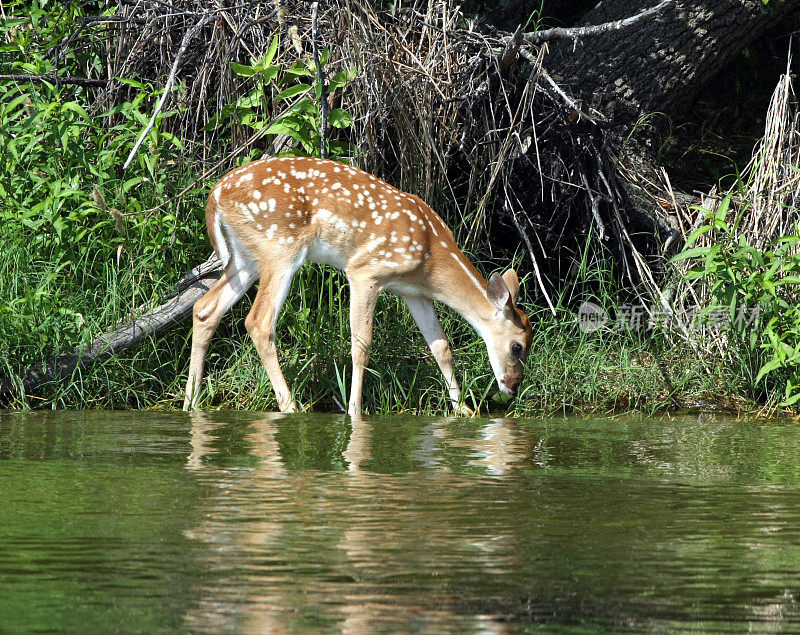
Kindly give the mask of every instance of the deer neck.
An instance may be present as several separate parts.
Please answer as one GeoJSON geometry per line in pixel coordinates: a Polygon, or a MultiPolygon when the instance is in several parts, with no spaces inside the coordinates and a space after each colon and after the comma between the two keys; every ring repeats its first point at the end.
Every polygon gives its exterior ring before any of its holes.
{"type": "Polygon", "coordinates": [[[443,253],[444,264],[441,268],[441,273],[435,299],[447,305],[461,315],[485,339],[489,324],[496,318],[497,311],[488,298],[486,290],[487,286],[487,281],[459,249],[443,253]]]}

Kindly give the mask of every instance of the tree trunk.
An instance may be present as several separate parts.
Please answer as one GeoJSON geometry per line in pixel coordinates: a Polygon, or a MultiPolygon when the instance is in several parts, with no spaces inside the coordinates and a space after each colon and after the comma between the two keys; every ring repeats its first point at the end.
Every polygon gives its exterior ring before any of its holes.
{"type": "MultiPolygon", "coordinates": [[[[785,0],[766,10],[760,0],[706,0],[699,2],[677,0],[654,17],[640,22],[626,30],[623,37],[620,32],[573,41],[561,41],[552,45],[545,63],[553,75],[573,96],[581,99],[586,107],[599,111],[616,125],[629,127],[643,115],[659,111],[671,115],[688,106],[712,76],[720,70],[745,47],[784,17],[800,7],[799,0],[785,0]]],[[[656,4],[656,0],[611,0],[601,3],[584,17],[582,24],[599,24],[626,18],[656,4]]]]}
{"type": "MultiPolygon", "coordinates": [[[[586,111],[605,121],[606,142],[618,160],[620,183],[629,200],[623,202],[632,231],[657,236],[645,250],[651,255],[678,250],[683,243],[678,209],[694,202],[695,196],[670,191],[658,158],[660,141],[654,133],[668,121],[665,117],[649,118],[646,125],[639,125],[648,114],[659,113],[672,116],[689,106],[710,79],[747,45],[800,7],[800,0],[785,0],[765,9],[761,0],[677,0],[657,14],[621,31],[551,43],[544,64],[558,84],[586,111]]],[[[588,12],[581,21],[581,26],[602,24],[631,17],[657,4],[657,0],[607,0],[588,12]]]]}

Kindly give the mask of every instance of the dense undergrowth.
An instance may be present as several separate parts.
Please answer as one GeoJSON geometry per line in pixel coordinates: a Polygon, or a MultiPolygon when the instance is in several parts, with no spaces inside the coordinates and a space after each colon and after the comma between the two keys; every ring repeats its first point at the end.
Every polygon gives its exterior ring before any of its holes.
{"type": "MultiPolygon", "coordinates": [[[[91,90],[42,82],[2,82],[0,91],[0,375],[15,375],[60,353],[73,350],[167,296],[181,274],[206,258],[211,250],[204,226],[204,194],[221,173],[205,169],[220,157],[167,131],[169,119],[179,113],[181,106],[160,112],[129,168],[121,168],[154,111],[160,92],[151,85],[125,78],[131,99],[100,110],[93,103],[91,90]]],[[[453,345],[458,377],[467,403],[485,411],[509,411],[517,414],[583,410],[661,410],[711,401],[741,407],[789,398],[784,377],[765,376],[761,345],[770,339],[733,338],[727,343],[745,354],[721,355],[690,340],[640,323],[625,326],[622,307],[640,307],[641,298],[615,286],[607,261],[585,253],[577,258],[568,286],[555,301],[555,311],[524,303],[532,318],[534,339],[519,399],[510,402],[499,399],[483,343],[464,321],[444,309],[443,322],[453,345]],[[615,318],[597,330],[580,329],[577,308],[588,300],[615,318]]],[[[319,410],[339,410],[346,402],[351,367],[346,288],[342,274],[307,264],[298,275],[277,328],[283,369],[300,405],[319,410]]],[[[13,408],[179,408],[189,359],[190,324],[186,323],[139,346],[16,400],[13,408]]],[[[435,363],[400,299],[384,295],[378,307],[372,360],[365,384],[364,405],[368,412],[445,412],[448,408],[445,390],[435,363]]],[[[262,129],[275,100],[298,99],[272,129],[299,141],[303,150],[312,151],[319,119],[309,65],[281,68],[270,59],[237,66],[238,74],[253,78],[255,91],[225,108],[226,126],[262,129]]],[[[253,293],[230,312],[211,345],[201,408],[276,409],[268,379],[243,324],[253,293]]],[[[57,22],[45,1],[26,19],[6,21],[2,27],[2,73],[38,73],[83,69],[103,62],[98,51],[78,49],[66,54],[57,70],[46,59],[47,42],[63,36],[83,14],[79,4],[67,3],[57,22]]],[[[339,134],[331,147],[347,161],[349,114],[341,109],[333,115],[339,134]]],[[[475,242],[471,255],[485,273],[495,265],[475,242]]],[[[353,69],[340,72],[332,88],[345,90],[353,69]]],[[[239,163],[261,155],[257,145],[239,163]]],[[[460,216],[446,209],[440,211],[452,222],[460,216]]],[[[719,271],[707,266],[702,275],[719,271]]]]}
{"type": "MultiPolygon", "coordinates": [[[[199,178],[200,170],[177,139],[153,127],[144,151],[122,176],[119,159],[130,151],[157,96],[140,85],[138,98],[93,117],[87,114],[84,94],[42,85],[4,85],[0,115],[0,177],[2,200],[0,231],[0,364],[7,375],[83,345],[166,294],[182,273],[204,259],[211,250],[203,225],[204,193],[211,181],[200,180],[188,194],[158,210],[153,209],[199,178]]],[[[520,399],[514,403],[493,402],[494,382],[483,344],[462,320],[447,313],[444,326],[452,338],[460,380],[468,402],[486,409],[512,409],[518,412],[582,409],[659,408],[674,406],[678,397],[718,393],[721,385],[731,386],[663,340],[633,332],[581,333],[572,307],[579,294],[578,287],[598,289],[599,265],[584,265],[583,279],[555,314],[531,306],[535,341],[520,399]]],[[[347,317],[347,289],[341,274],[308,264],[298,277],[278,327],[284,370],[301,404],[317,409],[338,410],[345,402],[350,350],[347,317]]],[[[190,329],[188,323],[141,346],[18,400],[16,407],[54,407],[169,408],[179,406],[188,359],[190,329]]],[[[435,363],[400,300],[386,296],[379,304],[373,362],[366,381],[365,406],[372,412],[402,411],[439,412],[447,410],[446,394],[435,363]]],[[[242,323],[250,301],[247,297],[222,324],[209,355],[203,407],[273,409],[276,405],[269,383],[242,323]]],[[[606,307],[614,304],[613,292],[607,290],[592,299],[606,307]]]]}

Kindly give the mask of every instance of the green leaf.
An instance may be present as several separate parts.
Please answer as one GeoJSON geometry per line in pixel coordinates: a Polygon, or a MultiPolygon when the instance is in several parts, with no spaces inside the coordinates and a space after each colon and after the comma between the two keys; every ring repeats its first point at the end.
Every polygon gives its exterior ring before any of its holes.
{"type": "Polygon", "coordinates": [[[702,269],[692,269],[687,272],[684,276],[685,280],[689,281],[704,277],[705,273],[702,269]]]}
{"type": "Polygon", "coordinates": [[[711,247],[695,247],[683,251],[675,256],[671,258],[670,262],[676,262],[690,258],[693,258],[707,255],[711,251],[711,247]]]}
{"type": "Polygon", "coordinates": [[[346,111],[340,108],[334,108],[329,114],[329,121],[332,126],[338,128],[345,128],[351,126],[353,122],[351,115],[346,111]]]}
{"type": "Polygon", "coordinates": [[[167,132],[161,132],[161,137],[171,142],[174,146],[180,150],[185,149],[180,139],[171,133],[167,132]]]}
{"type": "Polygon", "coordinates": [[[317,109],[316,102],[310,97],[302,97],[286,111],[283,116],[289,115],[291,113],[304,113],[309,115],[316,114],[317,109]]]}
{"type": "Polygon", "coordinates": [[[333,76],[329,83],[331,91],[346,85],[358,76],[360,70],[354,67],[350,67],[343,70],[333,76]]]}
{"type": "Polygon", "coordinates": [[[142,83],[136,80],[128,78],[118,77],[114,78],[121,83],[137,88],[144,91],[146,90],[146,86],[142,83]]]}
{"type": "Polygon", "coordinates": [[[63,104],[63,110],[68,110],[74,112],[87,122],[91,122],[91,118],[89,116],[81,106],[76,102],[67,102],[63,104]]]}
{"type": "Polygon", "coordinates": [[[265,69],[271,65],[276,53],[278,48],[279,40],[278,35],[274,36],[266,53],[263,59],[263,67],[265,69]]]}
{"type": "MultiPolygon", "coordinates": [[[[796,403],[800,398],[800,391],[798,391],[783,400],[779,405],[783,407],[787,407],[792,405],[796,403]]],[[[787,393],[791,391],[791,387],[787,385],[787,393]]]]}
{"type": "Polygon", "coordinates": [[[702,235],[713,229],[711,225],[703,225],[692,232],[689,236],[686,241],[685,246],[688,247],[693,243],[702,235]]]}
{"type": "Polygon", "coordinates": [[[62,239],[62,235],[65,225],[65,221],[60,216],[56,216],[53,220],[52,225],[60,241],[62,239]]]}
{"type": "Polygon", "coordinates": [[[263,94],[261,90],[257,88],[246,95],[239,98],[236,103],[237,108],[251,109],[257,107],[261,104],[262,96],[263,94]]]}
{"type": "Polygon", "coordinates": [[[771,372],[779,368],[783,365],[783,360],[776,358],[774,358],[768,362],[761,367],[755,381],[758,382],[766,375],[771,372]]]}
{"type": "Polygon", "coordinates": [[[714,219],[713,223],[714,229],[718,229],[727,234],[730,234],[730,230],[727,224],[724,220],[720,219],[714,219]]]}
{"type": "Polygon", "coordinates": [[[125,181],[122,186],[122,191],[127,194],[131,189],[140,183],[147,180],[147,178],[142,176],[138,176],[132,178],[125,181]]]}
{"type": "Polygon", "coordinates": [[[274,123],[266,130],[266,134],[277,134],[294,135],[297,130],[296,126],[292,126],[287,122],[281,120],[274,123]]]}
{"type": "Polygon", "coordinates": [[[294,81],[301,76],[307,76],[311,77],[315,74],[305,66],[306,65],[300,60],[294,62],[290,68],[286,70],[284,76],[278,84],[286,84],[294,81]]]}
{"type": "Polygon", "coordinates": [[[731,199],[731,194],[727,194],[723,199],[718,206],[713,214],[714,221],[723,222],[726,217],[730,205],[731,199]]]}
{"type": "Polygon", "coordinates": [[[280,70],[280,66],[274,65],[266,68],[262,73],[264,80],[268,82],[272,81],[278,74],[280,70]]]}
{"type": "Polygon", "coordinates": [[[304,93],[310,90],[311,86],[307,84],[300,83],[290,87],[284,90],[278,94],[275,98],[276,101],[286,100],[297,95],[304,93]]]}
{"type": "Polygon", "coordinates": [[[254,75],[258,72],[255,67],[231,62],[231,68],[236,74],[240,76],[249,77],[254,75]]]}

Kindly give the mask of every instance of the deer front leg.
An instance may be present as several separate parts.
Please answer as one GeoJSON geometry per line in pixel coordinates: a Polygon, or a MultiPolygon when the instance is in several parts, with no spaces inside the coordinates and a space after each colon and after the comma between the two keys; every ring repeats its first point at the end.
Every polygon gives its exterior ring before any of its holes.
{"type": "Polygon", "coordinates": [[[301,257],[298,261],[284,267],[276,267],[273,273],[263,273],[259,289],[250,312],[248,313],[245,323],[247,329],[256,346],[263,365],[271,381],[279,407],[282,412],[297,412],[297,406],[291,395],[291,391],[280,368],[275,338],[277,320],[289,290],[293,276],[303,261],[301,257]]]}
{"type": "Polygon", "coordinates": [[[348,406],[348,414],[352,416],[362,414],[362,391],[364,370],[369,361],[369,354],[372,341],[374,309],[380,289],[374,281],[355,278],[348,275],[350,283],[350,311],[352,370],[351,388],[348,406]]]}
{"type": "Polygon", "coordinates": [[[461,392],[454,374],[451,348],[434,309],[433,302],[427,298],[419,297],[404,297],[408,307],[413,317],[424,337],[444,377],[455,414],[463,416],[474,416],[474,412],[461,401],[461,392]]]}

